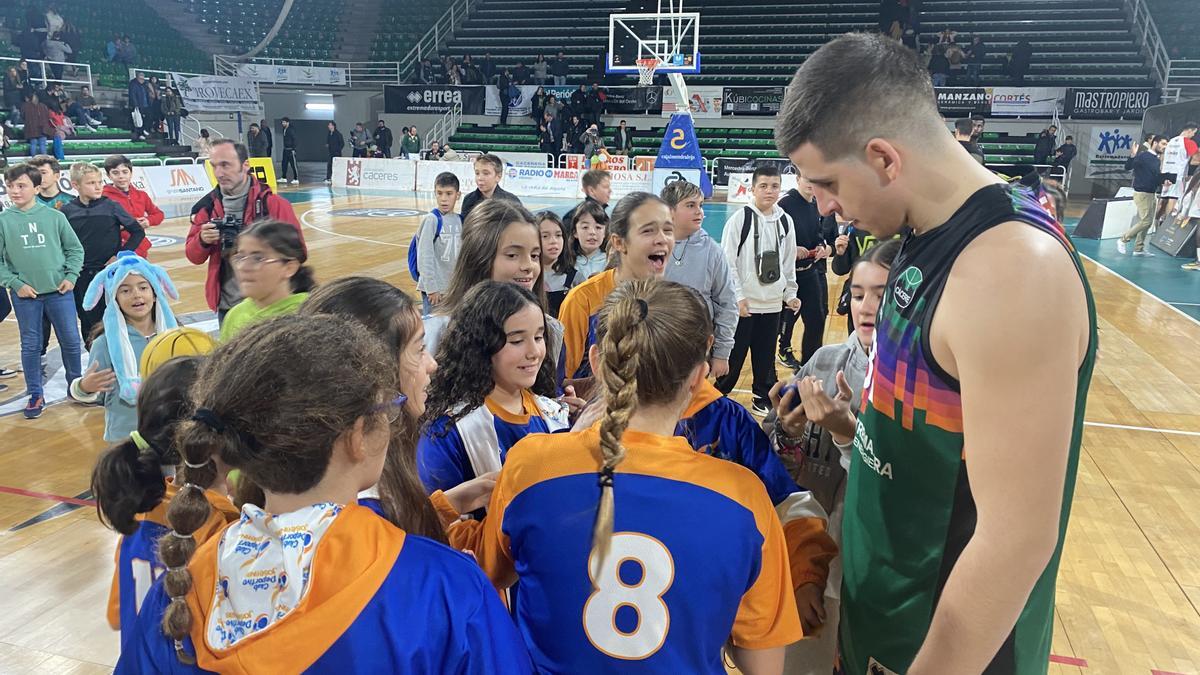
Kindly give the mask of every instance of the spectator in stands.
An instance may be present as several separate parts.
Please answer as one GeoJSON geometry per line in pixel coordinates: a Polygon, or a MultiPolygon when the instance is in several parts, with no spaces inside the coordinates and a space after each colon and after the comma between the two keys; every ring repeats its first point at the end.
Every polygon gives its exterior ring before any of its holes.
{"type": "Polygon", "coordinates": [[[341,156],[344,150],[345,144],[343,136],[337,128],[336,122],[328,122],[327,148],[328,154],[326,183],[331,183],[333,158],[341,156]]]}
{"type": "Polygon", "coordinates": [[[461,66],[463,85],[480,85],[484,83],[482,74],[477,66],[473,63],[471,55],[466,55],[461,66]]]}
{"type": "Polygon", "coordinates": [[[223,321],[226,313],[243,298],[234,272],[231,258],[233,250],[214,223],[229,214],[241,215],[243,230],[257,220],[272,219],[288,223],[295,227],[303,245],[303,234],[290,202],[272,192],[269,186],[255,178],[250,170],[248,153],[245,147],[228,139],[221,139],[213,143],[210,165],[218,186],[198,201],[192,210],[191,225],[186,239],[185,256],[195,265],[208,265],[205,294],[209,307],[217,313],[219,322],[223,321]]]}
{"type": "Polygon", "coordinates": [[[579,141],[582,146],[582,151],[585,157],[585,162],[590,166],[592,159],[604,145],[603,139],[599,136],[599,130],[596,124],[591,123],[580,137],[579,141]]]}
{"type": "Polygon", "coordinates": [[[933,47],[931,57],[928,66],[928,70],[931,75],[932,83],[934,87],[942,87],[946,86],[950,71],[950,62],[946,55],[947,53],[947,45],[943,43],[939,43],[933,47]]]}
{"type": "Polygon", "coordinates": [[[507,124],[508,117],[512,96],[511,91],[513,87],[511,73],[508,68],[504,68],[502,72],[496,77],[497,94],[501,109],[499,124],[503,125],[507,124]]]}
{"type": "Polygon", "coordinates": [[[964,149],[978,162],[982,165],[985,159],[982,151],[974,140],[972,134],[974,127],[973,121],[969,118],[964,118],[956,121],[954,125],[954,132],[955,138],[964,149]]]}
{"type": "Polygon", "coordinates": [[[115,60],[118,52],[118,48],[121,38],[119,34],[115,34],[106,44],[106,53],[107,61],[111,63],[115,60]]]}
{"type": "Polygon", "coordinates": [[[1157,194],[1164,182],[1172,177],[1162,172],[1162,161],[1161,156],[1167,147],[1168,139],[1162,136],[1157,136],[1152,140],[1152,150],[1145,150],[1138,144],[1132,148],[1130,158],[1125,161],[1125,170],[1132,170],[1133,176],[1134,203],[1137,210],[1137,220],[1133,226],[1121,236],[1117,243],[1117,249],[1122,254],[1126,254],[1128,241],[1134,240],[1134,256],[1150,257],[1154,255],[1145,249],[1145,240],[1153,224],[1157,205],[1157,194]]]}
{"type": "Polygon", "coordinates": [[[403,137],[401,142],[404,152],[409,155],[415,157],[419,154],[421,146],[421,141],[415,125],[407,128],[407,132],[403,137]]]}
{"type": "Polygon", "coordinates": [[[948,27],[943,30],[939,36],[938,44],[946,45],[956,44],[957,35],[956,31],[948,27]]]}
{"type": "Polygon", "coordinates": [[[260,132],[265,136],[267,147],[267,157],[273,157],[273,133],[270,127],[270,125],[267,119],[260,119],[260,132]]]}
{"type": "Polygon", "coordinates": [[[280,180],[287,182],[288,170],[290,166],[293,177],[291,181],[292,184],[298,184],[298,166],[296,158],[296,143],[294,131],[290,128],[291,122],[289,117],[284,117],[281,121],[283,133],[283,147],[281,155],[281,169],[280,180]]]}
{"type": "Polygon", "coordinates": [[[550,134],[552,141],[553,152],[561,152],[560,126],[557,119],[551,116],[548,110],[543,115],[540,125],[545,127],[550,134]]]}
{"type": "Polygon", "coordinates": [[[602,119],[605,109],[606,95],[597,83],[592,83],[587,100],[587,120],[591,123],[596,125],[602,130],[604,125],[602,119]]]}
{"type": "MultiPolygon", "coordinates": [[[[19,49],[22,60],[41,60],[44,55],[43,49],[46,38],[44,25],[39,30],[31,25],[14,38],[14,43],[19,49]]],[[[41,65],[35,63],[29,73],[31,78],[41,78],[43,74],[41,65]]],[[[43,16],[35,11],[34,15],[39,17],[43,16]]]]}
{"type": "Polygon", "coordinates": [[[9,66],[3,81],[3,89],[4,107],[8,114],[7,122],[14,125],[21,123],[20,110],[23,100],[24,84],[16,66],[9,66]]]}
{"type": "Polygon", "coordinates": [[[1008,57],[1008,73],[1013,84],[1020,85],[1024,83],[1024,79],[1030,68],[1032,57],[1032,47],[1028,40],[1022,39],[1014,46],[1012,51],[1008,57]]]}
{"type": "Polygon", "coordinates": [[[47,5],[45,13],[46,27],[48,35],[53,35],[60,32],[64,29],[65,22],[63,18],[57,11],[56,5],[47,5]]]}
{"type": "Polygon", "coordinates": [[[90,86],[83,85],[76,103],[82,110],[84,119],[79,120],[81,124],[96,126],[103,124],[106,119],[106,117],[101,110],[99,105],[92,95],[90,86]]]}
{"type": "Polygon", "coordinates": [[[1072,136],[1068,135],[1065,139],[1064,144],[1055,150],[1055,156],[1053,162],[1054,167],[1063,167],[1065,171],[1069,171],[1071,164],[1077,153],[1077,149],[1072,136]]]}
{"type": "Polygon", "coordinates": [[[1050,157],[1054,152],[1057,142],[1057,126],[1051,125],[1039,133],[1035,143],[1034,156],[1034,161],[1035,165],[1043,165],[1047,164],[1050,157]]]}
{"type": "Polygon", "coordinates": [[[450,145],[449,141],[447,141],[442,148],[442,159],[446,161],[459,161],[461,157],[450,145]]]}
{"type": "Polygon", "coordinates": [[[128,34],[122,37],[117,49],[116,62],[128,65],[135,65],[137,58],[137,51],[128,34]]]}
{"type": "Polygon", "coordinates": [[[432,160],[439,160],[443,158],[444,152],[440,145],[439,141],[433,140],[430,145],[430,147],[425,153],[425,159],[432,160]]]}
{"type": "Polygon", "coordinates": [[[246,146],[248,150],[248,155],[252,158],[267,157],[266,150],[267,146],[265,137],[262,133],[259,124],[255,123],[251,123],[248,130],[246,146]]]}
{"type": "Polygon", "coordinates": [[[350,140],[352,151],[352,157],[367,157],[367,148],[371,140],[371,136],[365,129],[364,124],[360,122],[355,124],[354,128],[350,134],[350,140]]]}
{"type": "Polygon", "coordinates": [[[563,134],[564,140],[566,146],[563,150],[575,154],[583,154],[584,148],[581,138],[586,130],[584,125],[578,114],[573,113],[569,127],[565,129],[563,134]]]}
{"type": "Polygon", "coordinates": [[[617,129],[614,135],[614,149],[618,154],[627,155],[631,154],[632,150],[632,137],[628,129],[626,120],[621,120],[617,129]]]}
{"type": "Polygon", "coordinates": [[[385,158],[391,158],[391,150],[393,143],[393,136],[392,132],[386,125],[385,120],[381,119],[377,122],[377,127],[373,135],[376,146],[385,158]]]}
{"type": "Polygon", "coordinates": [[[553,134],[544,121],[539,126],[539,149],[544,153],[551,154],[555,154],[555,139],[553,134]]]}
{"type": "Polygon", "coordinates": [[[569,65],[566,60],[564,52],[559,51],[555,60],[550,67],[550,72],[553,77],[554,85],[558,86],[562,86],[566,85],[566,80],[569,74],[569,65]]]}
{"type": "MultiPolygon", "coordinates": [[[[181,118],[183,107],[180,92],[174,87],[166,87],[161,100],[161,111],[166,124],[167,132],[167,139],[169,143],[178,145],[181,141],[181,118]]],[[[270,157],[270,141],[269,130],[263,132],[260,127],[260,132],[267,137],[267,152],[266,156],[270,157]]]]}
{"type": "Polygon", "coordinates": [[[462,73],[458,64],[452,61],[450,62],[449,71],[447,77],[447,84],[455,86],[459,86],[463,84],[462,73]]]}
{"type": "Polygon", "coordinates": [[[585,114],[587,107],[588,93],[586,84],[580,84],[577,90],[572,93],[570,99],[570,107],[572,115],[582,118],[585,114]]]}
{"type": "Polygon", "coordinates": [[[530,116],[536,121],[541,121],[543,117],[545,108],[548,102],[548,98],[542,86],[539,86],[531,100],[531,111],[530,116]]]}
{"type": "Polygon", "coordinates": [[[975,142],[982,140],[982,136],[985,128],[986,120],[982,114],[975,113],[971,116],[972,128],[971,139],[975,142]]]}
{"type": "Polygon", "coordinates": [[[544,86],[548,80],[549,63],[545,60],[544,54],[539,53],[535,61],[532,66],[532,73],[533,81],[540,86],[544,86]]]}
{"type": "Polygon", "coordinates": [[[146,122],[146,126],[150,133],[161,132],[161,127],[163,119],[161,103],[161,86],[160,82],[156,76],[152,75],[146,80],[146,88],[148,95],[150,117],[146,122]]]}
{"type": "Polygon", "coordinates": [[[50,121],[49,115],[50,111],[39,99],[37,93],[32,93],[27,96],[22,108],[22,117],[24,121],[23,137],[29,143],[29,156],[43,155],[47,153],[47,139],[55,133],[50,121]]]}
{"type": "Polygon", "coordinates": [[[977,35],[973,37],[972,44],[967,48],[966,58],[969,84],[973,86],[979,86],[981,79],[981,72],[984,61],[987,55],[987,47],[982,37],[977,35]]]}
{"type": "Polygon", "coordinates": [[[529,70],[521,59],[517,59],[517,66],[513,72],[512,70],[512,83],[519,85],[529,84],[530,75],[529,70]]]}
{"type": "MultiPolygon", "coordinates": [[[[197,154],[199,159],[205,159],[209,157],[211,153],[212,143],[208,128],[201,128],[199,136],[193,145],[193,149],[197,154]]],[[[285,144],[287,138],[285,130],[285,144]]],[[[286,178],[286,171],[283,176],[286,178]]]]}
{"type": "Polygon", "coordinates": [[[53,63],[48,64],[52,79],[57,80],[62,80],[64,67],[63,62],[67,62],[68,56],[72,53],[72,49],[65,41],[62,32],[54,32],[46,41],[43,48],[46,60],[53,63]]]}
{"type": "Polygon", "coordinates": [[[18,62],[17,68],[22,84],[22,96],[26,95],[35,91],[35,84],[32,78],[32,74],[29,68],[29,64],[27,60],[23,58],[18,62]]]}
{"type": "Polygon", "coordinates": [[[949,45],[946,49],[946,57],[949,62],[950,70],[950,80],[956,82],[960,79],[964,66],[965,54],[961,47],[956,43],[949,45]]]}
{"type": "Polygon", "coordinates": [[[440,74],[438,80],[439,84],[448,84],[451,70],[452,62],[448,54],[443,54],[439,60],[439,66],[440,74]]]}
{"type": "Polygon", "coordinates": [[[483,82],[487,84],[492,84],[497,73],[496,66],[492,60],[490,53],[485,53],[484,59],[480,67],[480,71],[483,78],[483,82]]]}
{"type": "Polygon", "coordinates": [[[429,57],[423,57],[414,70],[414,82],[420,84],[431,84],[434,80],[433,69],[429,57]]]}

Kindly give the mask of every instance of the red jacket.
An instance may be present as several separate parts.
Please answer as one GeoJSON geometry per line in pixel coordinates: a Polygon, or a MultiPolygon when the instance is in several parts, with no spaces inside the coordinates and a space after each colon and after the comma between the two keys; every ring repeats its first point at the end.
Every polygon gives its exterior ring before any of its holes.
{"type": "MultiPolygon", "coordinates": [[[[120,205],[135,219],[146,217],[150,227],[157,226],[163,222],[164,214],[153,202],[147,193],[130,184],[129,193],[123,192],[114,185],[105,185],[103,189],[103,195],[120,205]]],[[[141,244],[137,247],[136,252],[141,257],[146,258],[151,245],[149,232],[141,244]]],[[[122,246],[129,238],[128,232],[122,231],[122,246]]]]}
{"type": "MultiPolygon", "coordinates": [[[[220,300],[221,245],[219,241],[211,245],[203,243],[200,238],[200,229],[206,224],[224,216],[224,208],[219,196],[219,186],[201,199],[192,209],[191,222],[185,245],[185,254],[189,261],[197,265],[208,263],[208,270],[205,288],[206,299],[210,308],[216,311],[220,300]]],[[[290,203],[281,197],[272,193],[270,187],[251,176],[251,184],[243,216],[246,227],[256,220],[268,218],[292,224],[297,230],[305,247],[302,229],[290,203]]]]}

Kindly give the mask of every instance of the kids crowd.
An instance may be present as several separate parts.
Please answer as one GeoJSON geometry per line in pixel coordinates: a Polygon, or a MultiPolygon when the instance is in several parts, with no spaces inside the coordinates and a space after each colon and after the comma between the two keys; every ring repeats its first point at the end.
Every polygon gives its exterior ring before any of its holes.
{"type": "Polygon", "coordinates": [[[781,208],[779,170],[762,166],[753,175],[753,203],[728,219],[720,245],[704,231],[701,189],[681,180],[655,194],[632,192],[610,207],[611,180],[604,170],[582,177],[587,199],[564,216],[531,212],[499,185],[504,163],[488,154],[475,161],[476,190],[464,197],[453,173],[436,177],[434,210],[419,224],[408,261],[421,301],[380,280],[352,277],[316,284],[299,229],[269,218],[243,229],[227,256],[243,299],[222,315],[219,339],[178,325],[168,303],[177,296],[166,270],[146,260],[146,228],[162,222],[162,212],[130,183],[130,162],[116,156],[104,164],[113,186],[104,187],[98,169],[79,163],[69,171],[77,199],[58,193],[59,165],[49,157],[5,171],[13,207],[0,214],[0,283],[10,290],[20,329],[29,419],[43,412],[41,355],[50,324],[60,342],[71,399],[105,407],[105,451],[91,480],[102,520],[121,534],[107,618],[123,644],[117,672],[590,672],[606,669],[723,673],[725,653],[747,674],[832,671],[836,631],[840,510],[857,394],[895,242],[857,252],[846,290],[851,337],[843,344],[809,349],[810,319],[805,319],[804,365],[794,381],[776,383],[774,345],[815,293],[797,298],[807,270],[849,247],[849,235],[817,215],[805,183],[781,208]],[[753,363],[753,414],[729,398],[748,352],[753,363]]]}

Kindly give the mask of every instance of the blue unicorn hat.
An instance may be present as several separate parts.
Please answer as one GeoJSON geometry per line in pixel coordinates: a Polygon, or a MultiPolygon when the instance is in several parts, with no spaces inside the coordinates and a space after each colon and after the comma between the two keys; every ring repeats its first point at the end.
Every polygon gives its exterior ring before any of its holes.
{"type": "Polygon", "coordinates": [[[177,327],[177,321],[166,299],[178,300],[178,292],[164,268],[152,264],[131,251],[120,251],[115,262],[107,266],[93,279],[84,296],[83,305],[85,310],[93,309],[103,298],[106,303],[103,320],[109,353],[118,384],[118,393],[121,399],[134,405],[141,382],[138,366],[139,360],[132,348],[124,315],[120,309],[115,296],[120,285],[131,274],[139,275],[148,281],[154,293],[156,302],[154,313],[157,333],[177,327]]]}

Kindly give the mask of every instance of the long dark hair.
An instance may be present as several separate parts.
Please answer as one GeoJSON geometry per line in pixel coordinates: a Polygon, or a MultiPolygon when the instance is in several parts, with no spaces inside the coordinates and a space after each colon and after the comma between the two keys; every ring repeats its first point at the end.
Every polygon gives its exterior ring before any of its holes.
{"type": "MultiPolygon", "coordinates": [[[[437,359],[441,365],[431,381],[423,423],[429,423],[444,415],[449,415],[451,423],[431,431],[440,436],[448,432],[450,426],[468,413],[482,405],[495,386],[491,359],[506,344],[505,321],[527,306],[543,307],[531,292],[511,283],[487,281],[475,286],[468,294],[446,328],[437,353],[437,359]]],[[[554,355],[547,353],[541,364],[533,390],[537,394],[552,397],[555,393],[554,355]]]]}
{"type": "Polygon", "coordinates": [[[174,467],[182,461],[175,443],[175,434],[180,423],[192,411],[189,393],[205,357],[188,356],[171,359],[154,371],[142,384],[137,399],[138,423],[137,432],[149,447],[141,450],[131,437],[121,441],[101,454],[92,472],[91,487],[97,503],[97,511],[101,521],[121,534],[133,534],[139,528],[135,516],[153,510],[165,497],[164,467],[174,467]]]}
{"type": "MultiPolygon", "coordinates": [[[[526,223],[533,230],[540,247],[540,234],[533,215],[519,204],[500,199],[489,199],[475,207],[463,224],[460,250],[448,289],[437,310],[438,314],[452,316],[470,290],[480,283],[491,280],[494,263],[503,233],[513,223],[526,223]]],[[[544,285],[544,277],[539,267],[538,277],[534,284],[533,292],[542,307],[546,308],[544,285]]]]}
{"type": "Polygon", "coordinates": [[[298,261],[300,265],[298,271],[289,279],[292,293],[301,293],[311,291],[316,285],[312,268],[306,265],[307,259],[306,248],[299,232],[294,225],[273,219],[268,219],[255,222],[238,236],[240,237],[251,237],[259,240],[285,258],[298,261]]]}
{"type": "MultiPolygon", "coordinates": [[[[381,340],[389,352],[396,355],[397,361],[421,325],[418,310],[412,299],[401,290],[381,280],[365,277],[345,277],[323,285],[302,304],[299,314],[328,314],[359,321],[381,340]]],[[[404,413],[393,427],[393,433],[384,467],[377,486],[380,502],[386,519],[408,532],[446,543],[445,532],[418,476],[416,465],[416,450],[419,427],[416,419],[404,413]]]]}

